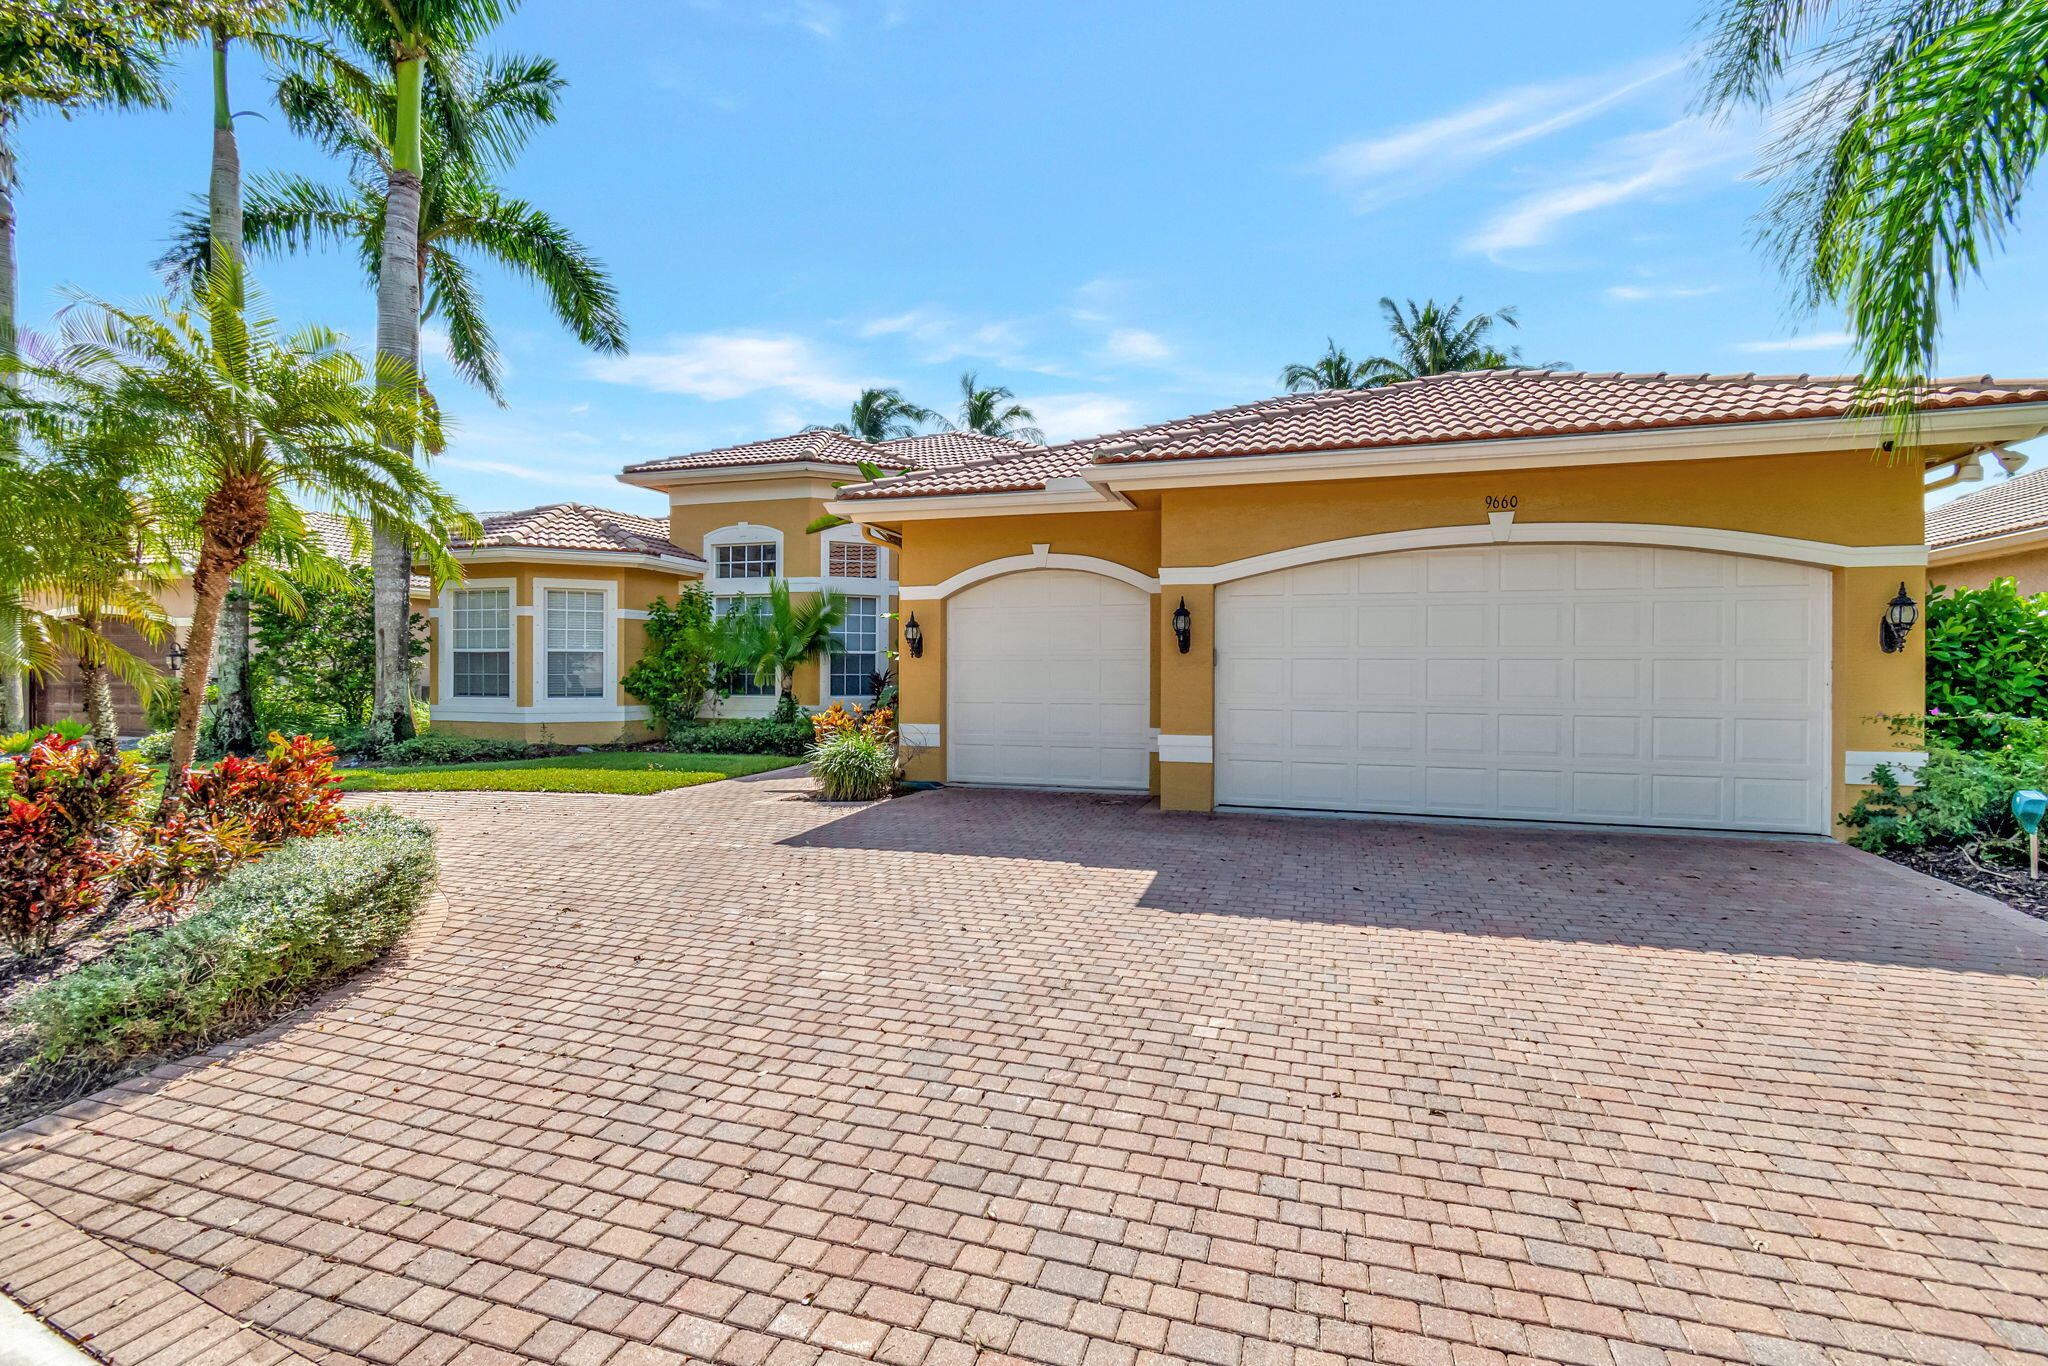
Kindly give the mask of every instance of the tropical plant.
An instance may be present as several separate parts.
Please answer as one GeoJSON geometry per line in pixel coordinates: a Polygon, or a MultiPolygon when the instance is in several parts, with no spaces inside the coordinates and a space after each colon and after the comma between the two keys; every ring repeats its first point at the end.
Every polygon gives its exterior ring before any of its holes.
{"type": "Polygon", "coordinates": [[[796,601],[786,581],[776,579],[763,598],[737,597],[728,611],[714,620],[710,637],[718,662],[736,671],[773,677],[779,692],[776,720],[793,720],[798,710],[794,690],[794,671],[832,650],[835,630],[844,622],[847,607],[844,595],[828,589],[796,601]]]}
{"type": "Polygon", "coordinates": [[[195,607],[188,637],[165,809],[174,808],[197,743],[201,706],[223,599],[230,582],[248,563],[273,519],[298,517],[286,495],[292,489],[357,509],[372,509],[424,543],[438,573],[457,573],[443,547],[449,534],[474,533],[474,522],[409,459],[413,440],[438,447],[439,425],[412,384],[389,384],[391,366],[380,363],[376,389],[369,387],[370,370],[330,331],[313,327],[286,338],[242,286],[240,266],[222,261],[197,285],[194,309],[163,302],[152,311],[121,308],[80,295],[65,324],[65,346],[46,364],[22,367],[38,392],[35,402],[124,425],[128,441],[155,462],[156,476],[194,491],[199,506],[193,576],[195,607]],[[394,432],[404,433],[404,450],[378,444],[394,432]]]}
{"type": "Polygon", "coordinates": [[[847,730],[822,739],[805,755],[824,798],[834,801],[872,801],[888,795],[895,778],[895,754],[885,743],[859,730],[847,730]]]}
{"type": "Polygon", "coordinates": [[[91,739],[93,734],[91,727],[69,719],[61,719],[48,725],[32,727],[10,734],[0,735],[0,756],[12,756],[26,753],[36,744],[48,738],[60,738],[69,742],[91,739]]]}
{"type": "MultiPolygon", "coordinates": [[[[252,603],[252,690],[261,724],[268,730],[325,735],[362,729],[368,722],[375,674],[375,638],[371,576],[367,567],[358,565],[342,569],[338,582],[300,584],[297,603],[266,595],[256,595],[252,603]]],[[[407,635],[410,660],[425,656],[424,619],[413,613],[407,635]]]]}
{"type": "Polygon", "coordinates": [[[917,435],[919,425],[943,421],[938,413],[909,401],[896,388],[865,388],[853,402],[847,421],[829,425],[827,429],[875,443],[917,435]]]}
{"type": "Polygon", "coordinates": [[[961,403],[955,425],[956,429],[1036,443],[1044,442],[1044,432],[1034,425],[1036,418],[1032,410],[1017,402],[1011,389],[1001,386],[981,387],[976,372],[968,371],[960,377],[961,403]]]}
{"type": "MultiPolygon", "coordinates": [[[[856,461],[856,466],[862,477],[859,481],[845,480],[833,482],[831,486],[836,490],[858,482],[873,482],[889,476],[893,471],[885,470],[880,466],[868,461],[856,461]]],[[[826,513],[811,521],[805,528],[807,534],[817,534],[830,528],[849,524],[850,519],[836,514],[826,513]]]]}
{"type": "Polygon", "coordinates": [[[683,586],[672,605],[659,596],[648,605],[645,625],[646,643],[640,658],[621,680],[621,687],[648,705],[658,727],[664,737],[693,720],[713,685],[718,654],[713,634],[712,598],[700,583],[683,586]]]}
{"type": "Polygon", "coordinates": [[[0,809],[0,937],[18,954],[45,949],[66,923],[97,908],[105,899],[108,877],[119,864],[114,840],[121,825],[134,817],[147,773],[74,740],[51,734],[38,741],[11,769],[11,789],[0,809]]]}
{"type": "Polygon", "coordinates": [[[1998,742],[1999,725],[1986,717],[2048,715],[2048,594],[2023,596],[2012,578],[2001,578],[1980,589],[1935,587],[1929,590],[1925,614],[1926,694],[1931,723],[1954,742],[1969,749],[1998,742]]]}
{"type": "Polygon", "coordinates": [[[1943,307],[2002,245],[2048,142],[2048,0],[1724,0],[1705,60],[1707,105],[1720,111],[1778,103],[1791,111],[1765,162],[1779,189],[1763,220],[1762,238],[1811,306],[1833,302],[1843,308],[1864,377],[1864,402],[1888,410],[1897,435],[1911,436],[1913,390],[1932,373],[1943,307]]]}
{"type": "Polygon", "coordinates": [[[1310,364],[1295,363],[1285,366],[1280,375],[1280,384],[1290,392],[1321,390],[1342,390],[1368,387],[1378,382],[1377,370],[1365,361],[1353,359],[1330,337],[1326,342],[1326,352],[1310,364]]]}

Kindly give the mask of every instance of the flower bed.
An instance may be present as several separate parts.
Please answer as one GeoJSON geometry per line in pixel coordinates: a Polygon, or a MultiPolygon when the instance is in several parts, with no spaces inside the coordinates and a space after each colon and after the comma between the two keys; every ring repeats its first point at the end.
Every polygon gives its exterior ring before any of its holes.
{"type": "Polygon", "coordinates": [[[145,1060],[182,1053],[239,1032],[382,952],[401,933],[434,876],[431,832],[423,825],[386,811],[346,814],[339,809],[330,748],[320,742],[277,738],[262,760],[230,759],[190,776],[153,811],[154,774],[141,766],[54,735],[34,746],[0,782],[0,932],[10,952],[0,957],[0,1127],[112,1080],[145,1060]]]}

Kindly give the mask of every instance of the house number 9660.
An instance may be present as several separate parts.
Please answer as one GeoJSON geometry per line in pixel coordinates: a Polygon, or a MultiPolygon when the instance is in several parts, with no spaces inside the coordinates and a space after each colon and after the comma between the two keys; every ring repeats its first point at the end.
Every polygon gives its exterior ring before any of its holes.
{"type": "Polygon", "coordinates": [[[1488,511],[1501,511],[1518,509],[1518,495],[1487,495],[1484,500],[1485,506],[1488,511]]]}

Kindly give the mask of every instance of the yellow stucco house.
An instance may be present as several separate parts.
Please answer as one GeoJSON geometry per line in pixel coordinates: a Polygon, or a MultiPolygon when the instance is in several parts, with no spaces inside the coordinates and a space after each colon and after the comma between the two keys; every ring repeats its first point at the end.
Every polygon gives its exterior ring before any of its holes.
{"type": "Polygon", "coordinates": [[[891,555],[903,617],[901,721],[912,776],[961,783],[1155,791],[1163,808],[1385,813],[1825,834],[1880,760],[1910,771],[1916,761],[1876,718],[1924,707],[1920,634],[1882,628],[1897,599],[1925,599],[1927,554],[1922,503],[1927,471],[2048,430],[2048,382],[1940,381],[1927,394],[1920,453],[1894,460],[1872,425],[1850,418],[1853,383],[1806,376],[1611,374],[1496,371],[1434,376],[1382,388],[1292,395],[1168,423],[844,488],[828,502],[891,555]]]}
{"type": "MultiPolygon", "coordinates": [[[[457,733],[549,743],[605,743],[651,736],[648,708],[623,690],[620,681],[642,652],[647,608],[656,597],[672,599],[684,582],[702,582],[721,610],[781,578],[800,594],[830,588],[845,594],[849,612],[832,655],[798,672],[797,699],[809,707],[870,700],[874,673],[887,670],[896,590],[895,550],[850,525],[809,534],[839,485],[862,480],[861,464],[893,470],[932,470],[1042,450],[1027,443],[977,434],[944,432],[873,444],[821,430],[633,465],[620,474],[621,482],[665,493],[672,507],[666,520],[569,502],[482,517],[483,536],[451,549],[466,571],[462,582],[440,586],[425,610],[430,622],[429,695],[433,725],[457,733]]],[[[776,702],[773,684],[757,682],[706,703],[705,717],[767,716],[776,702]]]]}
{"type": "Polygon", "coordinates": [[[1935,583],[1980,589],[1996,578],[2014,578],[2020,591],[2027,594],[2048,593],[2048,469],[2014,477],[1929,511],[1927,518],[1930,576],[1935,583]]]}

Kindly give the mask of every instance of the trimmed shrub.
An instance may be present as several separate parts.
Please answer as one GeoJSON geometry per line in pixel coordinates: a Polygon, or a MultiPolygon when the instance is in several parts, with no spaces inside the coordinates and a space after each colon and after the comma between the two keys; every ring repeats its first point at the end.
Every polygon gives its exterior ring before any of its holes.
{"type": "Polygon", "coordinates": [[[763,719],[736,719],[693,723],[675,727],[665,738],[675,751],[714,754],[772,754],[802,757],[815,739],[810,721],[783,722],[763,719]]]}
{"type": "Polygon", "coordinates": [[[1965,749],[1997,749],[2003,739],[1994,719],[2000,715],[2041,716],[2048,707],[2048,594],[2022,596],[2012,578],[2000,578],[1981,589],[1935,587],[1928,594],[1925,631],[1928,711],[1935,730],[1965,749]]]}
{"type": "Polygon", "coordinates": [[[400,767],[511,760],[528,757],[532,752],[532,746],[520,742],[474,737],[442,732],[429,731],[390,746],[378,757],[381,764],[400,767]]]}
{"type": "Polygon", "coordinates": [[[846,731],[819,742],[807,753],[812,772],[825,798],[836,801],[869,801],[888,795],[893,785],[895,774],[895,755],[889,747],[872,737],[857,731],[846,731]]]}
{"type": "Polygon", "coordinates": [[[188,1049],[245,1027],[306,990],[372,960],[398,939],[426,894],[437,871],[431,830],[423,823],[380,809],[354,813],[338,835],[292,839],[258,862],[242,864],[202,896],[195,914],[157,934],[135,938],[31,993],[17,1008],[40,1064],[88,1062],[109,1065],[188,1049]]]}
{"type": "Polygon", "coordinates": [[[141,738],[134,747],[134,754],[145,763],[160,764],[167,763],[171,756],[174,736],[170,730],[153,732],[141,738]]]}

